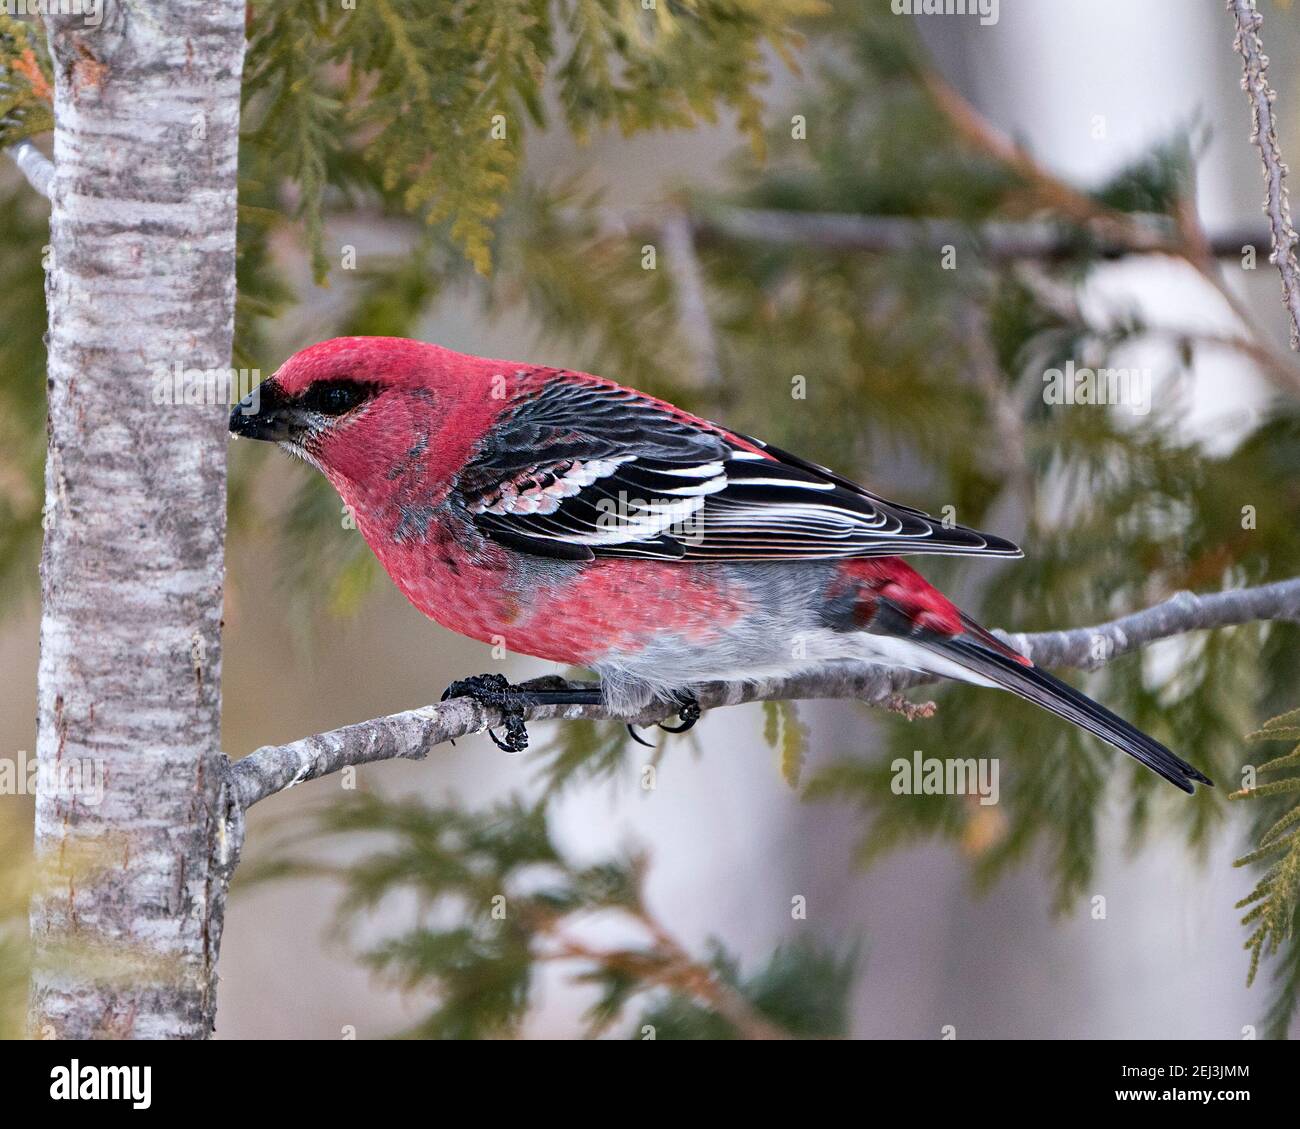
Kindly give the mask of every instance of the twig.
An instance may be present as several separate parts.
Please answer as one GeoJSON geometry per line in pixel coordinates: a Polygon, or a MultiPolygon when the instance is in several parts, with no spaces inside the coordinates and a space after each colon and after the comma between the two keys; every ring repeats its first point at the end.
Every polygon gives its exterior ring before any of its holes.
{"type": "Polygon", "coordinates": [[[784,1040],[792,1037],[758,1013],[744,996],[719,978],[713,970],[697,962],[672,938],[661,929],[656,931],[654,950],[648,952],[626,949],[598,949],[572,938],[558,938],[553,949],[543,955],[542,959],[586,962],[642,980],[649,986],[663,987],[692,996],[706,1004],[736,1028],[746,1040],[784,1040]]]}
{"type": "MultiPolygon", "coordinates": [[[[1053,211],[1085,227],[1104,240],[1139,251],[1152,235],[1135,216],[1108,207],[1069,184],[1043,166],[1022,146],[997,129],[972,106],[953,86],[934,69],[926,67],[921,74],[921,83],[958,135],[972,147],[990,155],[1013,171],[1037,199],[1053,211]]],[[[1153,240],[1147,251],[1167,250],[1161,240],[1153,240]]]]}
{"type": "Polygon", "coordinates": [[[43,197],[50,198],[51,186],[55,169],[52,161],[47,157],[29,140],[24,139],[6,150],[31,186],[43,197]]]}
{"type": "MultiPolygon", "coordinates": [[[[422,759],[434,745],[502,724],[499,713],[464,697],[435,705],[363,722],[282,745],[262,747],[229,767],[229,791],[234,807],[242,810],[279,791],[351,766],[394,758],[422,759]]],[[[1090,669],[1157,640],[1193,631],[1264,620],[1300,621],[1300,577],[1258,587],[1198,596],[1185,592],[1145,610],[1100,625],[1064,631],[1002,636],[1043,666],[1090,669]]],[[[936,681],[932,675],[874,667],[850,668],[828,666],[790,677],[702,685],[694,690],[702,709],[766,700],[854,698],[884,708],[899,709],[897,694],[903,689],[936,681]]],[[[609,719],[612,715],[602,706],[546,706],[526,709],[526,719],[609,719]]],[[[647,726],[674,715],[674,706],[656,705],[630,721],[647,726]]]]}
{"type": "Polygon", "coordinates": [[[1300,623],[1300,577],[1265,585],[1205,595],[1182,592],[1155,606],[1097,626],[1063,631],[1028,634],[997,633],[1013,646],[1021,649],[1037,663],[1047,667],[1065,667],[1089,670],[1098,668],[1114,658],[1160,640],[1193,631],[1264,621],[1287,621],[1300,623]]]}
{"type": "MultiPolygon", "coordinates": [[[[1110,208],[1070,185],[1041,164],[1025,149],[996,129],[937,72],[926,69],[921,80],[940,111],[966,143],[1000,161],[1017,174],[1041,204],[1091,231],[1102,242],[1126,248],[1131,252],[1168,254],[1189,263],[1219,292],[1232,311],[1274,357],[1261,371],[1277,388],[1292,395],[1300,394],[1300,366],[1293,355],[1273,347],[1249,310],[1228,287],[1217,259],[1226,251],[1206,236],[1194,211],[1183,206],[1173,218],[1173,235],[1156,236],[1148,219],[1110,208]]],[[[1240,253],[1241,246],[1257,242],[1248,238],[1227,254],[1240,253]]],[[[1229,0],[1240,5],[1249,0],[1229,0]]]]}
{"type": "MultiPolygon", "coordinates": [[[[963,246],[976,240],[984,257],[997,261],[1032,260],[1056,261],[1078,254],[1085,247],[1077,233],[1049,221],[963,223],[955,220],[760,209],[709,205],[692,212],[691,219],[701,242],[729,239],[846,252],[877,253],[903,253],[916,250],[938,250],[946,245],[963,246]]],[[[1134,254],[1182,254],[1176,225],[1165,216],[1135,216],[1122,233],[1113,228],[1096,234],[1086,250],[1102,258],[1116,258],[1134,254]]],[[[1208,245],[1217,257],[1240,258],[1243,246],[1266,243],[1267,231],[1253,228],[1225,228],[1211,235],[1208,245]]]]}
{"type": "Polygon", "coordinates": [[[1294,249],[1298,237],[1292,223],[1285,179],[1287,169],[1280,150],[1273,108],[1274,94],[1267,81],[1268,60],[1258,33],[1263,19],[1250,0],[1228,0],[1228,7],[1236,23],[1235,48],[1242,58],[1244,71],[1242,85],[1250,101],[1253,117],[1251,139],[1260,151],[1266,188],[1264,207],[1272,234],[1273,252],[1269,260],[1276,264],[1282,280],[1283,300],[1291,321],[1291,350],[1300,349],[1300,269],[1297,265],[1294,249]]]}
{"type": "MultiPolygon", "coordinates": [[[[1276,388],[1300,394],[1300,368],[1291,354],[1266,344],[1268,337],[1233,293],[1216,262],[1210,262],[1200,268],[1203,275],[1218,291],[1242,324],[1253,332],[1253,336],[1236,333],[1219,333],[1178,326],[1143,326],[1140,336],[1153,339],[1162,339],[1179,347],[1213,347],[1237,352],[1257,364],[1276,388]]],[[[1021,262],[1015,269],[1017,278],[1032,291],[1038,301],[1062,319],[1081,324],[1086,320],[1078,304],[1075,289],[1054,279],[1035,262],[1021,262]]]]}

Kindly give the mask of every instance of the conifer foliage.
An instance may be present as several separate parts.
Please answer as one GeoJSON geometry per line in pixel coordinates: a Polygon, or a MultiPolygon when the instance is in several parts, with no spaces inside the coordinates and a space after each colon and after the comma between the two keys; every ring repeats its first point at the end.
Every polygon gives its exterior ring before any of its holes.
{"type": "MultiPolygon", "coordinates": [[[[1065,182],[987,124],[948,83],[889,5],[769,0],[250,0],[241,159],[236,365],[269,371],[287,350],[280,327],[310,300],[313,338],[339,333],[416,334],[420,319],[450,296],[523,317],[580,364],[816,458],[897,498],[1007,533],[1031,548],[1025,562],[981,574],[968,603],[984,622],[1032,631],[1101,622],[1186,589],[1205,592],[1288,578],[1300,563],[1300,404],[1295,363],[1261,333],[1229,339],[1149,322],[1135,309],[1102,318],[1078,296],[1105,263],[1154,251],[1185,264],[1242,313],[1197,217],[1193,186],[1204,139],[1190,124],[1093,191],[1065,182]],[[687,188],[658,214],[617,215],[578,178],[540,184],[527,174],[528,136],[556,124],[577,135],[688,128],[724,118],[744,136],[726,189],[687,188]],[[1270,377],[1279,394],[1230,449],[1207,451],[1179,426],[1192,366],[1204,350],[1226,351],[1270,377]],[[1142,412],[1063,410],[1044,394],[1044,374],[1070,366],[1115,367],[1135,342],[1168,345],[1159,398],[1142,412]],[[343,270],[331,225],[364,212],[400,225],[408,251],[343,270]],[[706,309],[700,311],[677,270],[645,270],[644,245],[661,245],[666,215],[689,222],[706,309]],[[762,92],[772,66],[808,69],[797,107],[770,107],[762,92]],[[300,285],[277,243],[297,239],[312,279],[300,285]],[[1006,232],[1032,222],[1042,247],[1008,251],[1006,232]],[[710,336],[708,365],[699,363],[700,313],[710,336]],[[801,224],[785,238],[773,215],[801,224]]],[[[321,811],[315,834],[384,836],[385,845],[340,872],[295,848],[260,867],[263,878],[327,872],[342,884],[341,930],[390,893],[416,894],[409,932],[358,947],[381,975],[434,1001],[409,1034],[438,1037],[493,1036],[524,1031],[543,967],[558,963],[595,989],[588,1033],[649,1037],[843,1036],[858,938],[791,942],[747,972],[721,943],[689,953],[657,919],[643,889],[649,854],[577,864],[551,836],[551,803],[572,786],[604,785],[632,767],[623,727],[575,721],[535,753],[539,795],[480,811],[368,795],[321,811]],[[571,924],[591,916],[618,919],[634,940],[600,948],[576,940],[571,924]]],[[[837,756],[788,702],[766,706],[766,735],[793,795],[862,812],[861,863],[918,840],[943,839],[962,851],[977,885],[1031,862],[1047,871],[1061,912],[1077,909],[1095,871],[1102,819],[1119,810],[1133,841],[1177,835],[1193,850],[1228,832],[1222,794],[1169,797],[1152,778],[1050,716],[982,689],[939,688],[934,718],[879,721],[867,753],[837,756]],[[894,795],[890,762],[926,746],[985,750],[1003,761],[1003,792],[996,819],[961,796],[894,795]]],[[[1139,653],[1098,666],[1083,688],[1218,779],[1237,779],[1250,739],[1296,741],[1300,718],[1292,709],[1300,666],[1293,623],[1243,626],[1173,640],[1158,663],[1139,653]]],[[[22,185],[0,197],[0,475],[0,586],[32,585],[41,529],[43,209],[22,185]]],[[[1267,1026],[1284,1036],[1300,997],[1300,808],[1293,807],[1299,747],[1256,768],[1268,781],[1242,788],[1257,815],[1257,849],[1238,860],[1261,874],[1245,907],[1251,979],[1262,961],[1276,970],[1267,1026]]],[[[317,476],[305,476],[279,514],[258,511],[248,486],[260,455],[241,451],[231,470],[232,528],[278,529],[288,592],[343,612],[363,601],[377,570],[359,537],[339,534],[337,501],[317,476]]],[[[0,16],[0,148],[49,131],[51,74],[39,23],[0,16]]],[[[18,993],[5,990],[22,945],[0,946],[0,1005],[18,993]]],[[[663,756],[707,749],[698,734],[669,742],[663,756]]],[[[939,583],[961,574],[942,563],[926,570],[939,583]]]]}

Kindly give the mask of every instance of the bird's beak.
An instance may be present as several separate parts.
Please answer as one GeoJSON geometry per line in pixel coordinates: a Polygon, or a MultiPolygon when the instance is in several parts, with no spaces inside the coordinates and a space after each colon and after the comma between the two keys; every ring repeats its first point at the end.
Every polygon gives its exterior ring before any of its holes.
{"type": "Polygon", "coordinates": [[[256,387],[233,408],[229,420],[229,431],[236,436],[275,442],[291,440],[301,428],[303,421],[297,418],[298,412],[273,379],[268,379],[256,387]]]}

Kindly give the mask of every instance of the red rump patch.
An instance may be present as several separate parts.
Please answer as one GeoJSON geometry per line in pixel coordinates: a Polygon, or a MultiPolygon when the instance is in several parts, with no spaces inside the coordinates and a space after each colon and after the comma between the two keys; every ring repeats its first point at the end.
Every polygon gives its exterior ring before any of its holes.
{"type": "Polygon", "coordinates": [[[875,611],[875,598],[886,599],[911,619],[920,628],[951,636],[965,634],[976,639],[984,646],[1027,667],[1033,667],[1033,661],[1016,651],[960,610],[941,592],[898,557],[847,560],[842,566],[842,575],[865,588],[861,617],[864,624],[870,621],[875,611]]]}
{"type": "MultiPolygon", "coordinates": [[[[922,577],[918,572],[896,557],[846,560],[841,567],[843,575],[865,587],[872,596],[887,600],[910,618],[920,628],[948,635],[958,635],[965,629],[962,613],[946,596],[922,577]]],[[[875,604],[865,610],[869,619],[875,604]]]]}

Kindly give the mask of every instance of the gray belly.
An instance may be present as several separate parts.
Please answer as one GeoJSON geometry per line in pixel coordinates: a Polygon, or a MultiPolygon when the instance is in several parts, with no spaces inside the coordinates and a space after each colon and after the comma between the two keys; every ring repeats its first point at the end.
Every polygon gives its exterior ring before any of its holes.
{"type": "Polygon", "coordinates": [[[697,683],[782,676],[833,657],[846,657],[854,648],[845,644],[843,633],[830,630],[824,623],[825,590],[834,572],[834,562],[813,561],[805,562],[766,562],[719,566],[730,570],[729,583],[748,588],[751,613],[720,627],[718,636],[703,644],[675,632],[668,626],[637,648],[609,654],[594,668],[605,684],[607,704],[621,712],[634,712],[654,700],[672,700],[697,683]]]}

